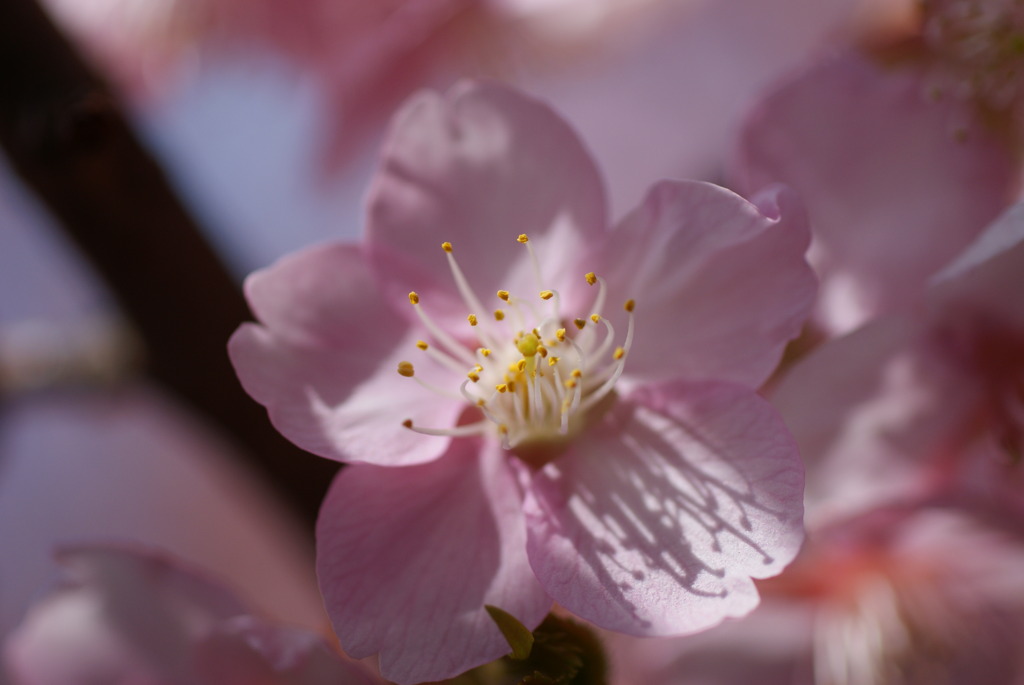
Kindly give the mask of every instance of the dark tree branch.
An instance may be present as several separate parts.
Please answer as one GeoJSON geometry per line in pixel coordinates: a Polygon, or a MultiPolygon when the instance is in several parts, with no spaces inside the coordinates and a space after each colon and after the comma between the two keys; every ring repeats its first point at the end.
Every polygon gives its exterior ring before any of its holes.
{"type": "Polygon", "coordinates": [[[271,427],[264,410],[243,393],[224,351],[227,339],[240,322],[252,318],[238,288],[175,195],[160,168],[138,142],[111,93],[68,44],[33,0],[3,0],[0,4],[0,140],[14,168],[46,204],[104,278],[145,343],[148,373],[232,436],[246,450],[256,465],[308,521],[312,521],[336,465],[296,449],[271,427]]]}

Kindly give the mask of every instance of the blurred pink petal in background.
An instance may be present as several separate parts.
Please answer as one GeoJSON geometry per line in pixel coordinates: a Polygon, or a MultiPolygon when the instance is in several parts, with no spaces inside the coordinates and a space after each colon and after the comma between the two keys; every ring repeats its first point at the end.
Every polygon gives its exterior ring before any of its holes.
{"type": "Polygon", "coordinates": [[[227,588],[164,556],[140,548],[96,547],[63,548],[57,556],[63,571],[60,586],[34,606],[23,624],[7,641],[3,653],[14,685],[88,685],[101,682],[146,685],[285,685],[323,685],[342,682],[353,685],[371,685],[376,681],[366,669],[337,655],[315,634],[254,617],[227,588]]]}
{"type": "Polygon", "coordinates": [[[1019,175],[1017,158],[1005,136],[993,129],[970,102],[928,97],[925,68],[916,64],[887,64],[866,55],[849,52],[817,64],[773,90],[749,116],[742,134],[736,176],[745,193],[771,182],[791,184],[806,203],[814,236],[809,257],[823,283],[815,322],[831,335],[847,332],[874,317],[895,311],[920,301],[928,278],[966,247],[976,235],[1008,206],[1018,191],[1019,175]]]}
{"type": "Polygon", "coordinates": [[[968,495],[978,489],[984,499],[1001,492],[1020,507],[1020,497],[1011,484],[1020,483],[1019,464],[1024,438],[1024,308],[1015,293],[1024,292],[1024,213],[1018,204],[990,225],[969,248],[936,278],[917,308],[877,320],[851,334],[826,344],[793,368],[772,396],[793,432],[809,465],[807,494],[810,518],[829,517],[831,512],[865,508],[892,500],[968,495]]]}

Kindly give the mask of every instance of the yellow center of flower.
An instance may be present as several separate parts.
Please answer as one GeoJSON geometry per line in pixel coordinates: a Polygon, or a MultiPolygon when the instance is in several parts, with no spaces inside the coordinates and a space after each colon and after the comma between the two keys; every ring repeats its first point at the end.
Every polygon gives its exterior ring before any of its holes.
{"type": "Polygon", "coordinates": [[[613,395],[614,387],[623,371],[633,339],[635,302],[630,299],[623,305],[629,319],[625,334],[620,341],[612,324],[602,313],[607,291],[605,280],[591,272],[582,276],[589,285],[599,287],[592,310],[572,320],[562,312],[559,293],[544,284],[540,266],[527,235],[516,238],[528,250],[537,284],[537,295],[527,298],[503,289],[495,294],[505,308],[495,310],[493,319],[475,314],[488,310],[469,285],[457,263],[451,242],[442,243],[457,287],[468,310],[469,330],[452,336],[428,316],[417,292],[408,296],[432,342],[418,341],[415,346],[433,363],[453,372],[451,388],[432,386],[416,376],[412,362],[402,360],[397,371],[440,395],[460,397],[482,413],[480,421],[451,428],[422,427],[405,420],[404,427],[424,434],[454,436],[493,434],[501,440],[503,447],[531,465],[540,466],[559,455],[574,435],[586,427],[586,415],[596,413],[613,395]],[[477,344],[468,346],[463,342],[468,331],[477,344]]]}

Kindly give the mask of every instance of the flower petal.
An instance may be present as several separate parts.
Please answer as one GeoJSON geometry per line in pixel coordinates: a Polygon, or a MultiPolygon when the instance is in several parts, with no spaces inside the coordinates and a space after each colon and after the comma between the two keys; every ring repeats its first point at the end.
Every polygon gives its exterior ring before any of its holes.
{"type": "MultiPolygon", "coordinates": [[[[568,287],[583,290],[582,276],[588,269],[573,267],[583,247],[606,233],[605,198],[599,172],[573,131],[549,107],[498,85],[462,83],[444,96],[427,91],[412,99],[397,116],[383,150],[381,166],[369,192],[367,238],[371,245],[383,245],[406,260],[407,268],[389,270],[388,278],[398,280],[397,290],[419,290],[435,285],[424,281],[431,274],[444,274],[436,282],[449,283],[447,260],[439,245],[450,240],[465,276],[476,292],[491,296],[499,289],[527,292],[568,287]],[[521,233],[528,233],[546,279],[544,287],[537,284],[525,249],[514,241],[521,233]],[[422,272],[411,269],[416,264],[424,266],[422,272]],[[558,279],[573,276],[565,285],[558,279]]],[[[453,298],[437,307],[456,319],[466,317],[465,306],[453,298]]]]}
{"type": "Polygon", "coordinates": [[[772,395],[772,401],[793,433],[808,468],[805,498],[809,524],[819,524],[890,501],[913,496],[933,485],[927,471],[944,460],[941,455],[955,454],[979,403],[980,385],[961,364],[951,363],[949,346],[920,316],[885,316],[819,347],[789,370],[772,395]]]}
{"type": "Polygon", "coordinates": [[[7,664],[19,682],[73,685],[101,682],[191,682],[191,642],[221,621],[245,611],[231,592],[169,559],[112,547],[78,547],[61,550],[57,556],[65,570],[65,583],[43,601],[34,606],[25,621],[4,646],[7,664]]]}
{"type": "Polygon", "coordinates": [[[814,234],[811,258],[822,278],[821,322],[833,333],[849,330],[871,317],[896,310],[921,298],[927,278],[952,258],[1007,205],[1015,190],[1017,174],[1011,146],[997,138],[964,103],[951,98],[936,102],[925,97],[925,84],[918,70],[883,67],[851,53],[812,69],[774,91],[752,115],[743,132],[737,177],[743,192],[755,191],[768,183],[782,182],[794,187],[806,204],[814,234]]]}
{"type": "Polygon", "coordinates": [[[399,683],[433,681],[451,677],[510,652],[509,646],[483,607],[486,603],[504,609],[532,629],[541,621],[551,604],[530,569],[525,553],[525,534],[518,485],[497,445],[465,439],[453,441],[447,454],[431,464],[394,469],[365,465],[348,467],[337,477],[325,500],[317,527],[319,580],[326,605],[343,648],[357,659],[379,652],[382,676],[399,683]]]}
{"type": "Polygon", "coordinates": [[[758,605],[758,594],[750,579],[776,575],[795,555],[802,540],[802,469],[795,445],[770,405],[748,389],[721,383],[673,384],[643,388],[616,406],[564,456],[536,473],[527,494],[528,554],[538,578],[555,601],[601,627],[637,635],[689,634],[711,627],[727,617],[742,616],[758,605]]]}
{"type": "Polygon", "coordinates": [[[1019,293],[1024,286],[1024,203],[1018,203],[1005,212],[982,232],[976,240],[934,278],[926,299],[935,315],[945,309],[961,313],[969,311],[986,316],[1007,330],[1024,331],[1024,298],[1006,294],[1019,293]]]}
{"type": "Polygon", "coordinates": [[[243,615],[227,620],[196,644],[194,657],[197,671],[202,682],[215,685],[322,685],[329,683],[352,685],[378,685],[379,681],[360,663],[344,659],[329,649],[321,637],[313,633],[287,626],[268,622],[252,616],[243,615]]]}
{"type": "MultiPolygon", "coordinates": [[[[620,223],[605,249],[610,292],[636,301],[636,337],[625,369],[629,377],[650,381],[673,378],[725,380],[758,387],[778,362],[786,342],[797,335],[814,302],[814,277],[803,257],[808,238],[803,213],[793,195],[779,188],[768,191],[758,199],[764,210],[723,188],[702,182],[664,181],[653,187],[643,204],[620,223]]],[[[613,321],[622,321],[621,308],[616,304],[613,321]]]]}
{"type": "MultiPolygon", "coordinates": [[[[405,429],[402,424],[408,418],[418,425],[440,428],[453,427],[464,401],[436,395],[397,373],[398,363],[420,355],[413,330],[384,301],[359,247],[336,245],[306,250],[254,275],[246,283],[251,306],[264,325],[245,324],[233,335],[227,347],[245,391],[266,407],[276,428],[297,445],[316,454],[341,461],[399,465],[424,462],[438,457],[445,450],[446,439],[423,436],[405,429]]],[[[429,381],[437,365],[427,364],[415,373],[429,381]]]]}

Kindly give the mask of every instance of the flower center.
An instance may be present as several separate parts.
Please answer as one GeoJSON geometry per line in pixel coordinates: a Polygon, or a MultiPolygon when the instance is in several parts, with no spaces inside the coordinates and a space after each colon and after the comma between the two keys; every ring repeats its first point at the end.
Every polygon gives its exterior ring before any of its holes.
{"type": "Polygon", "coordinates": [[[952,70],[959,80],[956,86],[958,90],[996,110],[1003,110],[1020,105],[1024,94],[1022,83],[1024,76],[1024,4],[1019,0],[922,0],[923,40],[952,70]]]}
{"type": "Polygon", "coordinates": [[[497,290],[495,308],[486,308],[469,285],[457,263],[451,243],[442,243],[457,289],[470,312],[466,318],[475,342],[470,347],[441,327],[425,311],[417,293],[408,296],[432,342],[420,340],[416,345],[431,361],[454,373],[452,388],[432,386],[416,376],[413,362],[399,362],[398,373],[445,397],[458,397],[480,410],[481,420],[452,428],[421,427],[406,419],[404,427],[428,435],[462,436],[491,433],[499,437],[504,448],[532,466],[541,466],[558,456],[577,433],[585,427],[587,414],[599,411],[613,396],[614,385],[622,374],[634,334],[633,299],[623,304],[628,316],[627,330],[620,344],[614,326],[602,313],[608,291],[604,279],[591,272],[583,276],[588,284],[599,288],[592,309],[581,317],[569,318],[561,310],[559,292],[546,287],[536,255],[525,233],[516,239],[528,250],[538,288],[538,299],[521,297],[506,290],[497,290]]]}

